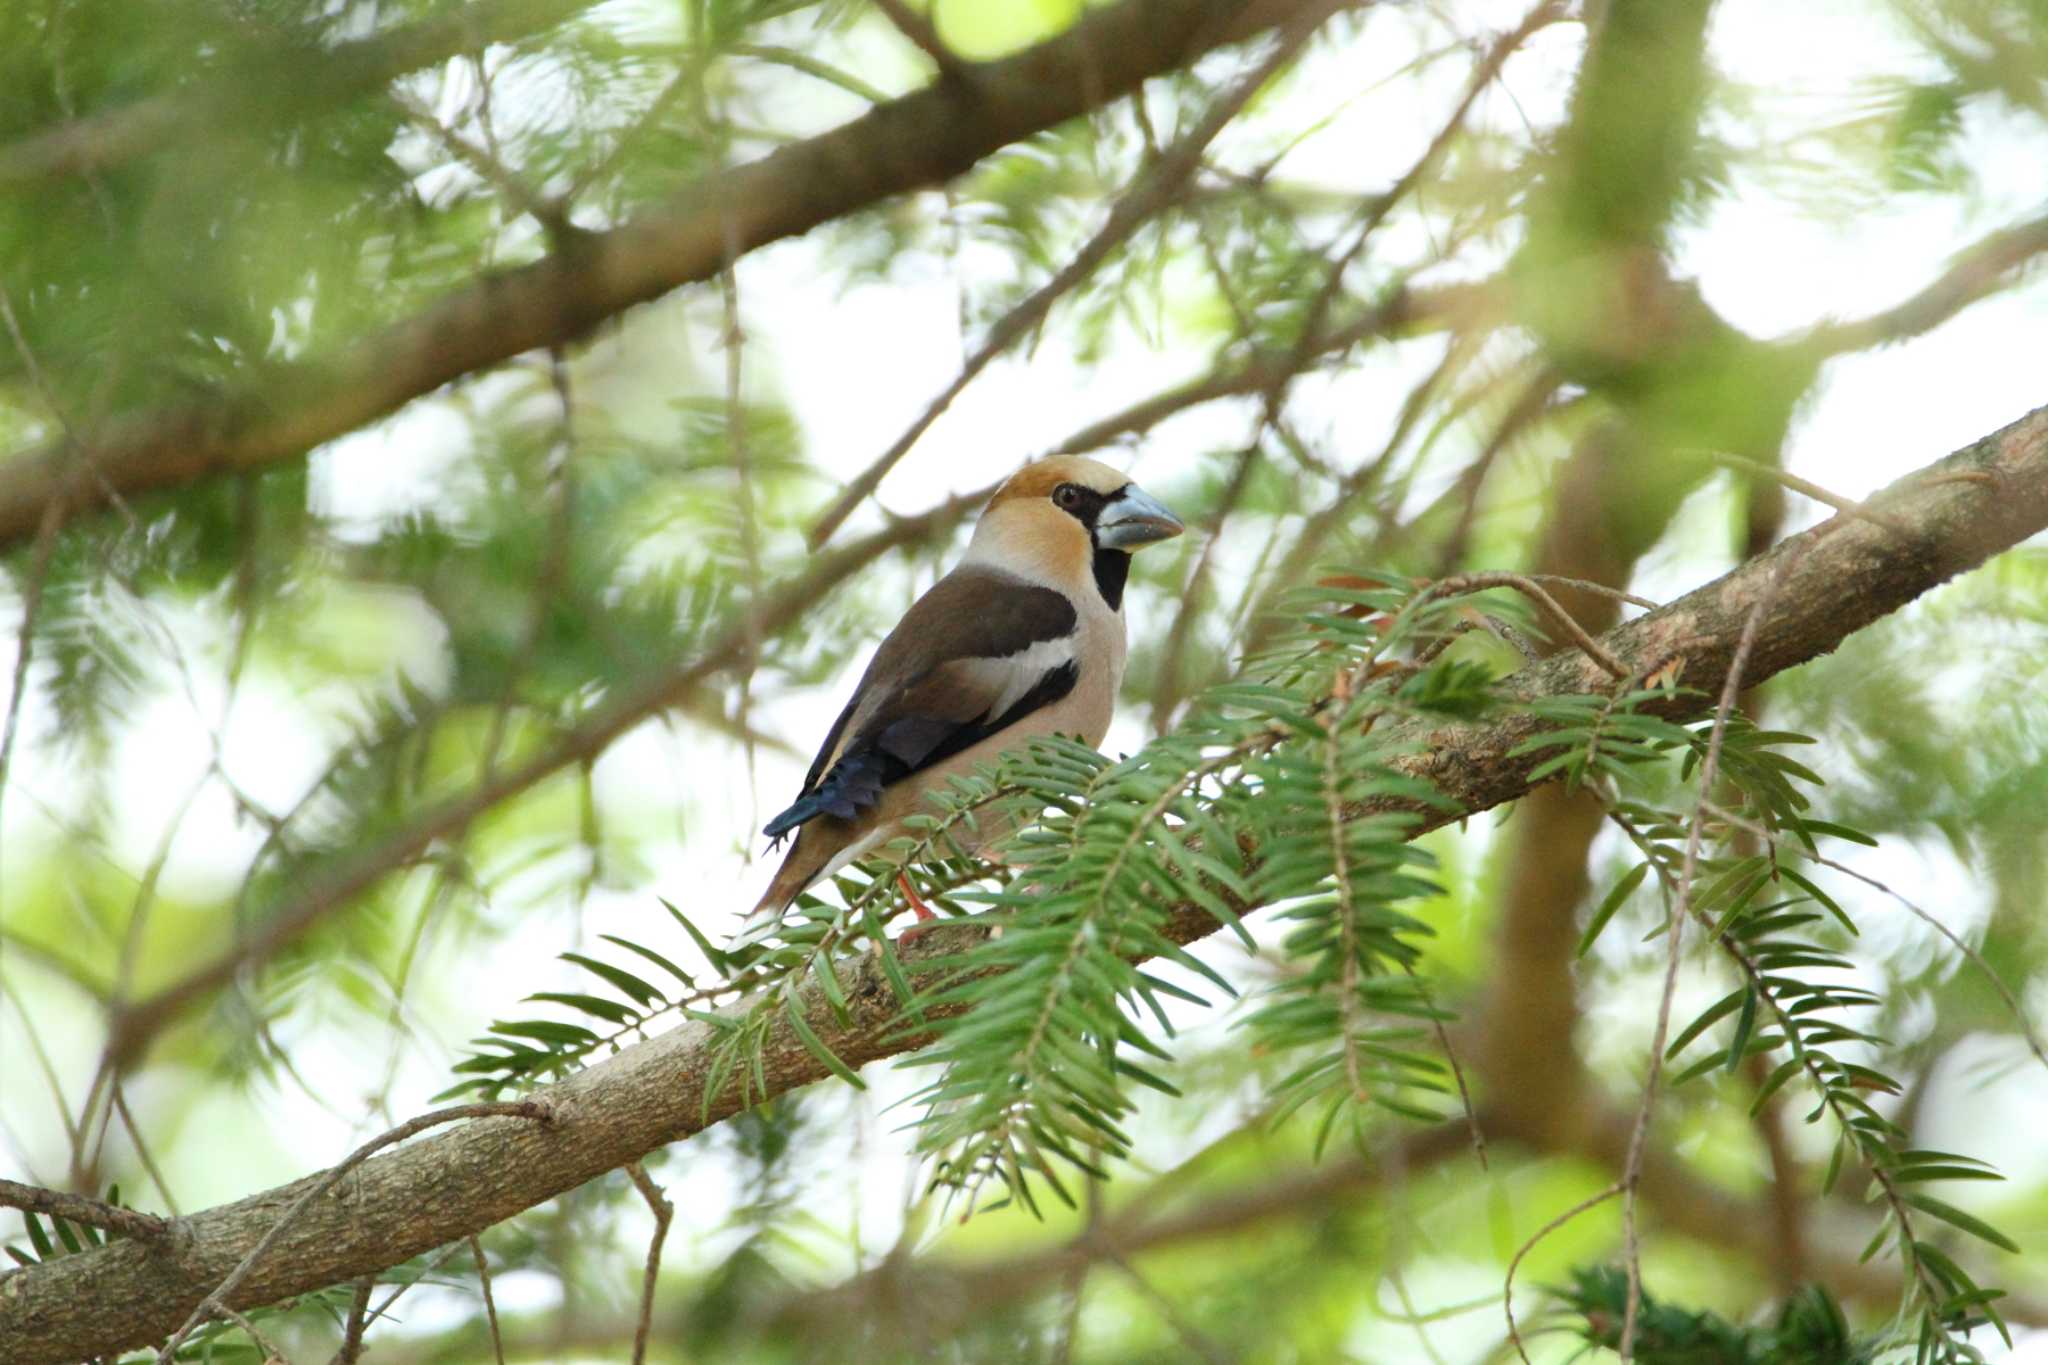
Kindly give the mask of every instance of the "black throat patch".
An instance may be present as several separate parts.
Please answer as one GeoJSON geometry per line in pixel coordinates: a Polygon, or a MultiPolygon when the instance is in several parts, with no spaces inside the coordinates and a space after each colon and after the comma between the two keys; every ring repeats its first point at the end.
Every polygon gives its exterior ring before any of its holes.
{"type": "Polygon", "coordinates": [[[1131,556],[1126,552],[1104,548],[1096,545],[1093,556],[1093,576],[1099,592],[1112,611],[1119,610],[1131,565],[1131,556]]]}

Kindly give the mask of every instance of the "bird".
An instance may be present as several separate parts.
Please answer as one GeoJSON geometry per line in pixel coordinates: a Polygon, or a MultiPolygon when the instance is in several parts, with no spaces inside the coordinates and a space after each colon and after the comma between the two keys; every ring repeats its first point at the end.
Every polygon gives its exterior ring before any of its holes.
{"type": "MultiPolygon", "coordinates": [[[[983,509],[962,560],[919,598],[882,642],[819,749],[796,799],[762,830],[774,844],[795,837],[747,924],[775,924],[804,888],[907,832],[906,817],[932,810],[925,795],[1033,737],[1066,734],[1099,746],[1109,725],[1125,666],[1127,644],[1122,606],[1133,552],[1182,533],[1183,522],[1119,471],[1086,457],[1056,456],[1027,463],[1000,486],[983,509]]],[[[897,881],[920,921],[932,917],[899,868],[897,881]]],[[[988,843],[1002,833],[985,825],[967,847],[988,843]]]]}

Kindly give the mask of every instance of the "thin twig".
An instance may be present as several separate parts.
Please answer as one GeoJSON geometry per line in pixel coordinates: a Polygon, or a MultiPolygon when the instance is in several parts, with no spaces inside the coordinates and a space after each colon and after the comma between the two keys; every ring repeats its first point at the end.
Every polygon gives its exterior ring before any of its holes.
{"type": "Polygon", "coordinates": [[[1160,1316],[1179,1338],[1188,1351],[1213,1365],[1224,1365],[1238,1357],[1204,1333],[1180,1311],[1177,1305],[1136,1269],[1128,1258],[1119,1252],[1110,1252],[1109,1262],[1125,1275],[1153,1305],[1160,1316]]]}
{"type": "Polygon", "coordinates": [[[971,67],[940,38],[933,23],[898,0],[871,0],[875,6],[903,36],[932,59],[944,80],[965,83],[971,80],[971,67]]]}
{"type": "Polygon", "coordinates": [[[1614,1184],[1553,1218],[1522,1244],[1510,1261],[1505,1276],[1502,1295],[1502,1305],[1511,1342],[1525,1365],[1531,1364],[1513,1312],[1512,1301],[1512,1287],[1514,1276],[1521,1262],[1541,1240],[1581,1215],[1623,1191],[1622,1184],[1614,1184]]]}
{"type": "Polygon", "coordinates": [[[348,1173],[377,1152],[429,1128],[449,1122],[488,1117],[520,1117],[548,1124],[553,1118],[553,1109],[542,1101],[528,1100],[508,1102],[487,1102],[452,1106],[422,1114],[389,1130],[361,1146],[312,1184],[286,1209],[229,1274],[225,1280],[201,1300],[184,1323],[165,1343],[156,1356],[157,1365],[168,1365],[185,1339],[205,1320],[226,1308],[226,1301],[307,1206],[333,1188],[348,1173]]]}
{"type": "Polygon", "coordinates": [[[0,996],[13,1005],[18,1013],[40,1072],[49,1088],[68,1139],[75,1151],[81,1141],[85,1116],[83,1110],[75,1120],[64,1092],[64,1087],[37,1029],[35,1018],[6,977],[0,975],[0,996]]]}
{"type": "MultiPolygon", "coordinates": [[[[620,688],[615,699],[537,756],[422,812],[409,823],[309,880],[300,896],[230,948],[153,995],[118,1010],[113,1019],[106,1052],[127,1065],[158,1028],[194,1002],[272,956],[387,873],[404,866],[439,839],[452,837],[485,811],[560,771],[602,751],[616,738],[693,691],[706,678],[741,659],[748,630],[741,622],[713,641],[696,661],[620,688]]],[[[955,526],[987,493],[954,497],[919,515],[899,519],[828,557],[814,558],[808,569],[760,600],[760,630],[771,634],[815,606],[821,595],[892,548],[929,539],[955,526]]]]}
{"type": "MultiPolygon", "coordinates": [[[[552,238],[569,228],[564,207],[534,190],[491,151],[474,144],[436,117],[431,110],[396,88],[389,97],[418,129],[441,145],[443,149],[498,192],[519,212],[531,216],[552,238]]],[[[480,73],[478,79],[487,87],[488,81],[480,73]]]]}
{"type": "Polygon", "coordinates": [[[1729,717],[1735,712],[1747,665],[1762,623],[1802,550],[1794,547],[1776,564],[1746,619],[1728,670],[1697,780],[1698,795],[1691,818],[1667,938],[1667,961],[1650,1051],[1649,1069],[1630,1139],[1623,1179],[1627,1298],[1618,1350],[1623,1361],[1632,1359],[1642,1293],[1636,1206],[1650,1121],[1660,1083],[1686,923],[1702,845],[1706,811],[1713,790],[1729,717]]]}
{"type": "Polygon", "coordinates": [[[390,1293],[367,1314],[366,1326],[373,1326],[390,1313],[395,1303],[412,1288],[423,1282],[429,1281],[432,1275],[450,1260],[459,1249],[463,1249],[466,1244],[459,1240],[439,1249],[417,1276],[406,1279],[396,1284],[390,1293]]]}
{"type": "Polygon", "coordinates": [[[263,1365],[289,1365],[289,1358],[273,1343],[264,1336],[249,1318],[236,1310],[223,1305],[219,1310],[221,1315],[243,1331],[264,1355],[263,1365]]]}
{"type": "MultiPolygon", "coordinates": [[[[1264,352],[1233,366],[1215,368],[1200,378],[1153,395],[1078,430],[1049,449],[1046,454],[1084,454],[1125,438],[1141,436],[1174,415],[1204,404],[1263,393],[1286,363],[1286,355],[1264,352]]],[[[1459,324],[1464,314],[1474,310],[1488,286],[1483,284],[1424,291],[1397,288],[1356,321],[1316,338],[1311,358],[1339,354],[1367,339],[1405,329],[1420,332],[1459,324]]]]}
{"type": "Polygon", "coordinates": [[[356,1282],[345,1324],[342,1341],[329,1365],[355,1365],[362,1353],[364,1335],[367,1325],[367,1309],[376,1282],[374,1276],[364,1276],[356,1282]]]}
{"type": "Polygon", "coordinates": [[[88,1197],[49,1189],[0,1178],[0,1205],[59,1218],[117,1233],[146,1242],[158,1242],[167,1235],[170,1225],[165,1219],[88,1197]]]}
{"type": "Polygon", "coordinates": [[[1803,1170],[1787,1133],[1783,1094],[1765,1092],[1770,1069],[1763,1053],[1751,1053],[1743,1062],[1744,1077],[1761,1100],[1752,1104],[1751,1119],[1764,1148],[1770,1171],[1767,1196],[1773,1234],[1768,1257],[1781,1296],[1789,1296],[1809,1279],[1806,1225],[1808,1210],[1803,1190],[1803,1170]]]}
{"type": "Polygon", "coordinates": [[[1454,595],[1502,587],[1511,588],[1524,594],[1540,607],[1547,618],[1564,630],[1574,644],[1605,671],[1617,679],[1629,678],[1629,670],[1610,652],[1593,639],[1555,599],[1529,576],[1516,573],[1487,572],[1466,574],[1440,580],[1431,589],[1432,596],[1454,595]]]}
{"type": "Polygon", "coordinates": [[[493,1347],[496,1365],[504,1365],[505,1359],[503,1342],[492,1287],[492,1283],[487,1257],[476,1234],[472,1233],[466,1238],[476,1266],[482,1300],[485,1308],[487,1323],[493,1347]]]}
{"type": "Polygon", "coordinates": [[[674,1206],[646,1172],[642,1163],[637,1160],[626,1164],[625,1171],[649,1207],[655,1219],[655,1229],[650,1241],[644,1268],[642,1292],[632,1357],[633,1365],[643,1365],[650,1334],[654,1302],[663,1247],[674,1212],[674,1206]]]}
{"type": "Polygon", "coordinates": [[[1544,573],[1527,573],[1522,576],[1533,582],[1555,584],[1593,595],[1601,596],[1649,610],[1657,610],[1663,605],[1651,599],[1590,580],[1563,575],[1544,573]]]}
{"type": "Polygon", "coordinates": [[[1766,478],[1849,516],[1864,520],[1898,534],[1910,534],[1902,522],[1861,502],[1833,492],[1822,486],[1767,463],[1725,451],[1710,450],[1699,453],[1717,463],[1766,478]]]}
{"type": "Polygon", "coordinates": [[[1089,276],[1108,256],[1147,222],[1170,205],[1197,166],[1206,147],[1344,0],[1317,0],[1283,30],[1267,55],[1251,72],[1213,102],[1201,121],[1161,154],[1138,183],[1113,205],[1103,225],[1048,282],[1012,308],[992,326],[986,339],[955,377],[883,454],[847,484],[847,488],[811,529],[810,542],[814,548],[824,543],[975,378],[994,359],[1039,325],[1058,300],[1089,276]]]}
{"type": "MultiPolygon", "coordinates": [[[[726,440],[735,478],[741,549],[746,575],[744,591],[749,599],[742,618],[748,631],[740,673],[735,721],[742,736],[750,732],[754,673],[762,656],[763,638],[760,622],[761,537],[757,514],[753,454],[743,390],[746,335],[742,323],[737,273],[738,243],[729,221],[727,225],[728,267],[719,275],[724,361],[726,440]]],[[[756,792],[757,753],[751,742],[743,741],[748,793],[756,792]]],[[[759,825],[761,812],[756,806],[749,821],[750,828],[759,825]]]]}
{"type": "Polygon", "coordinates": [[[1343,279],[1395,205],[1421,181],[1461,129],[1479,97],[1497,77],[1508,58],[1535,33],[1564,17],[1568,7],[1559,0],[1541,0],[1514,29],[1505,32],[1490,46],[1473,71],[1458,102],[1421,154],[1385,193],[1367,199],[1351,244],[1327,267],[1322,285],[1311,301],[1299,337],[1262,403],[1267,424],[1276,418],[1287,389],[1306,363],[1313,343],[1343,287],[1343,279]]]}
{"type": "Polygon", "coordinates": [[[1156,679],[1151,718],[1155,734],[1164,735],[1171,728],[1172,718],[1184,693],[1180,680],[1196,618],[1206,597],[1211,566],[1226,523],[1247,490],[1259,461],[1260,447],[1255,437],[1240,453],[1218,503],[1202,525],[1202,545],[1180,589],[1180,604],[1169,627],[1155,673],[1156,679]]]}
{"type": "Polygon", "coordinates": [[[2011,1014],[2031,1053],[2048,1068],[2048,1051],[2034,1029],[2020,1001],[1990,963],[1964,939],[1931,913],[1887,884],[1844,863],[1784,841],[1781,835],[1711,802],[1706,809],[1717,819],[1764,839],[1774,850],[1789,849],[1801,858],[1852,878],[1891,898],[1942,936],[1983,975],[2011,1014]]]}

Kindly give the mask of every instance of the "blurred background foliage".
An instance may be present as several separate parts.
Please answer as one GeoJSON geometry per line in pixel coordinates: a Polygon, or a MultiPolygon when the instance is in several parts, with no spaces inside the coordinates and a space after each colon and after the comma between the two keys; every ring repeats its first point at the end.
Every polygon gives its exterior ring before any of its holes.
{"type": "MultiPolygon", "coordinates": [[[[204,477],[7,544],[0,566],[0,1164],[19,1179],[188,1212],[312,1170],[445,1089],[470,1037],[535,991],[587,988],[555,955],[615,932],[702,969],[657,896],[721,939],[754,895],[759,814],[781,803],[874,641],[958,551],[975,493],[1045,450],[1104,448],[1182,514],[1195,533],[1136,560],[1130,673],[1114,750],[1166,731],[1266,633],[1277,594],[1328,565],[1558,573],[1665,600],[1829,512],[1782,472],[1853,498],[2040,403],[2042,167],[2048,155],[2048,6],[1987,0],[1538,4],[1435,0],[1337,12],[1084,272],[1071,263],[1267,49],[1226,47],[922,193],[880,202],[598,327],[584,344],[492,366],[298,459],[204,477]],[[1010,341],[820,552],[807,535],[990,335],[1010,341]],[[845,550],[843,582],[803,578],[845,550]]],[[[0,482],[113,426],[196,412],[289,417],[338,351],[510,266],[561,258],[696,182],[940,77],[884,10],[848,0],[160,0],[13,0],[0,19],[0,482]]],[[[1529,1236],[1612,1178],[1585,1115],[1638,1094],[1663,957],[1646,897],[1580,962],[1571,949],[1628,856],[1588,801],[1552,791],[1424,841],[1439,863],[1425,954],[1481,1105],[1508,1118],[1482,1164],[1464,1139],[1382,1117],[1367,1150],[1310,1158],[1313,1123],[1263,1121],[1284,1067],[1206,1013],[1182,1019],[1170,1073],[1186,1099],[1141,1098],[1132,1161],[1074,1212],[946,1217],[889,1109],[915,1082],[877,1066],[868,1092],[814,1086],[647,1161],[677,1206],[652,1319],[656,1360],[1484,1360],[1506,1354],[1502,1278],[1529,1236]],[[1097,1257],[1088,1231],[1135,1208],[1185,1219],[1184,1235],[1097,1257]]],[[[1953,1196],[2022,1245],[1953,1251],[2010,1292],[2018,1358],[2048,1358],[2047,1086],[2025,1023],[2048,1012],[2048,547],[2037,538],[1751,697],[1766,723],[1816,736],[1826,815],[1879,837],[1852,862],[1972,945],[2020,1006],[1898,900],[1845,876],[1826,883],[1864,931],[1839,945],[1883,1003],[1868,1061],[1904,1083],[1883,1106],[1922,1145],[1983,1155],[2009,1177],[1953,1196]]],[[[1894,1308],[1880,1277],[1837,1277],[1873,1226],[1856,1181],[1819,1193],[1829,1143],[1784,1096],[1746,1115],[1763,1073],[1738,1068],[1670,1095],[1656,1137],[1676,1174],[1647,1205],[1644,1267],[1674,1359],[1852,1359],[1894,1308]],[[1793,1294],[1819,1282],[1846,1306],[1835,1347],[1824,1301],[1793,1294]],[[1721,1354],[1679,1354],[1696,1327],[1721,1354]]],[[[484,1235],[504,1352],[531,1360],[629,1357],[651,1217],[618,1173],[484,1235]]],[[[1610,1204],[1549,1235],[1515,1272],[1532,1358],[1598,1358],[1608,1344],[1620,1220],[1610,1204]]],[[[392,1272],[407,1302],[370,1331],[372,1359],[477,1361],[494,1350],[470,1246],[392,1272]]],[[[1057,36],[1090,8],[1077,0],[934,0],[937,39],[974,62],[1057,36]]],[[[346,1294],[265,1320],[297,1359],[331,1351],[346,1294]]],[[[1275,981],[1277,930],[1253,923],[1264,953],[1215,937],[1201,957],[1243,988],[1275,981]]],[[[1590,629],[1617,619],[1611,597],[1561,593],[1590,629]]],[[[1681,983],[1680,1019],[1722,991],[1700,970],[1681,983]]]]}

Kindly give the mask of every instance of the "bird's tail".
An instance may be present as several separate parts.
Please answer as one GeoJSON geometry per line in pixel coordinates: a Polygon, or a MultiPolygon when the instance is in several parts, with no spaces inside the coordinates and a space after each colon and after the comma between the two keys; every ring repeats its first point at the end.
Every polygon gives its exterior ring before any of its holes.
{"type": "Polygon", "coordinates": [[[800,832],[754,909],[745,919],[735,937],[736,942],[744,945],[759,940],[779,924],[783,914],[801,891],[818,875],[829,859],[829,855],[818,852],[815,841],[805,839],[800,832]]]}

